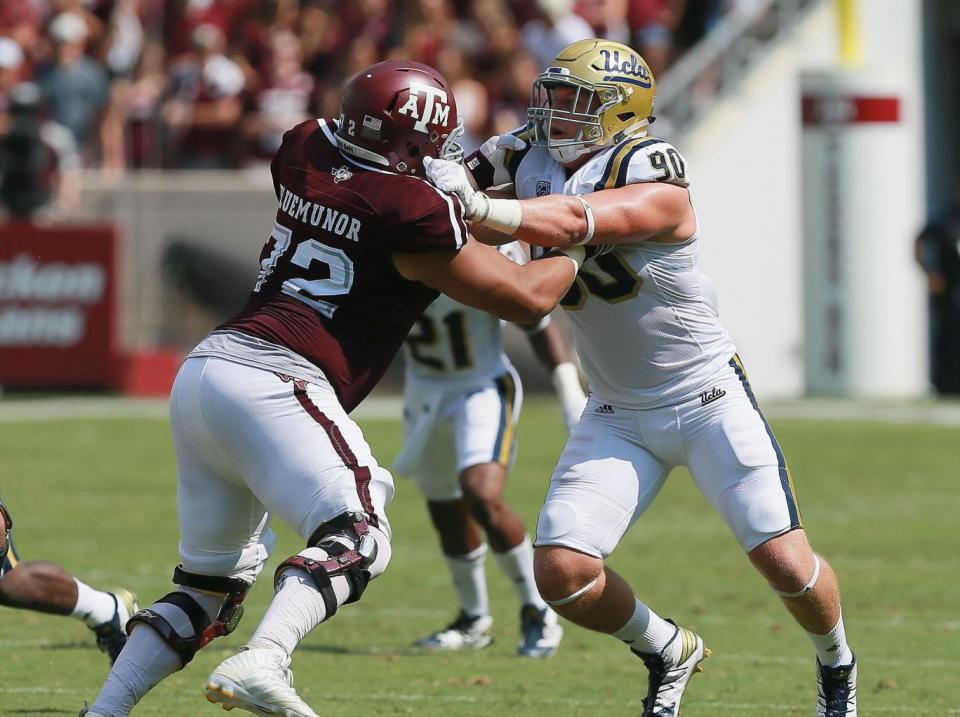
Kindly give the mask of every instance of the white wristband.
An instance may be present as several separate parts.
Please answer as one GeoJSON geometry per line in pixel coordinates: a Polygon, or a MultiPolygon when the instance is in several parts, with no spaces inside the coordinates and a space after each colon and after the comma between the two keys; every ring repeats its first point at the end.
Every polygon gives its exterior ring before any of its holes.
{"type": "Polygon", "coordinates": [[[571,400],[583,400],[585,396],[580,381],[577,366],[571,362],[564,362],[555,367],[552,374],[552,382],[559,398],[564,401],[571,400]]]}
{"type": "Polygon", "coordinates": [[[506,234],[513,235],[519,229],[522,219],[522,207],[520,201],[509,199],[492,199],[479,191],[475,196],[472,220],[506,234]]]}
{"type": "Polygon", "coordinates": [[[581,245],[588,244],[593,238],[595,231],[595,223],[591,207],[587,201],[580,195],[575,195],[582,205],[584,210],[587,226],[585,234],[582,240],[577,243],[581,245]]]}

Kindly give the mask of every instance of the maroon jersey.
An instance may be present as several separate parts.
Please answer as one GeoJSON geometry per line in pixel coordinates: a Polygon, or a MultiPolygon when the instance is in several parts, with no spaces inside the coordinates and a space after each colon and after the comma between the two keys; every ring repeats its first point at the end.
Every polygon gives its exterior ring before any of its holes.
{"type": "Polygon", "coordinates": [[[261,254],[261,272],[245,308],[217,329],[238,331],[289,348],[318,366],[328,378],[345,410],[350,411],[369,393],[401,346],[414,321],[439,294],[421,283],[407,280],[398,273],[390,257],[394,252],[413,253],[461,249],[468,237],[461,203],[419,178],[386,172],[344,157],[336,146],[334,121],[310,119],[287,132],[271,166],[279,206],[273,231],[261,254]]]}

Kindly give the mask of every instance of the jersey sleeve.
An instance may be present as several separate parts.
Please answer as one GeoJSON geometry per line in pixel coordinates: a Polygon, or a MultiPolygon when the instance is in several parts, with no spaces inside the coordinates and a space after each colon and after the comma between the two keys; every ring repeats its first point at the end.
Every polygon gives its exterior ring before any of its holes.
{"type": "Polygon", "coordinates": [[[280,190],[280,175],[292,156],[290,152],[296,152],[298,148],[302,148],[305,139],[314,131],[319,131],[319,126],[316,119],[309,119],[284,132],[280,146],[271,161],[270,167],[272,180],[277,200],[281,199],[280,190]]]}
{"type": "Polygon", "coordinates": [[[380,214],[388,231],[384,235],[393,251],[408,253],[422,253],[447,250],[459,251],[465,244],[469,235],[464,214],[464,207],[458,198],[440,191],[424,180],[411,179],[405,182],[406,186],[398,187],[390,203],[380,214]]]}
{"type": "Polygon", "coordinates": [[[484,190],[491,187],[514,183],[517,170],[523,158],[530,150],[529,133],[526,126],[513,130],[509,133],[519,138],[527,143],[525,148],[520,150],[508,149],[498,145],[501,135],[491,137],[474,152],[466,158],[465,163],[466,168],[472,175],[479,189],[484,190]]]}
{"type": "Polygon", "coordinates": [[[608,160],[599,179],[594,186],[594,191],[621,187],[631,183],[664,182],[686,188],[690,185],[686,161],[671,144],[656,138],[644,137],[624,142],[614,151],[608,160]]]}

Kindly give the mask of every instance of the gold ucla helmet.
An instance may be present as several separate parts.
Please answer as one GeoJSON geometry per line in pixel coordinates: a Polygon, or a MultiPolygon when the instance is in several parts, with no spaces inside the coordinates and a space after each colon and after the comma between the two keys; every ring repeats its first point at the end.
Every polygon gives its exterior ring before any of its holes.
{"type": "Polygon", "coordinates": [[[563,49],[534,82],[528,117],[532,145],[549,147],[552,156],[559,162],[568,162],[595,149],[619,143],[627,137],[644,135],[653,119],[652,114],[657,85],[648,65],[638,53],[626,45],[603,39],[586,39],[575,42],[563,49]],[[571,136],[571,129],[580,128],[571,136]]]}

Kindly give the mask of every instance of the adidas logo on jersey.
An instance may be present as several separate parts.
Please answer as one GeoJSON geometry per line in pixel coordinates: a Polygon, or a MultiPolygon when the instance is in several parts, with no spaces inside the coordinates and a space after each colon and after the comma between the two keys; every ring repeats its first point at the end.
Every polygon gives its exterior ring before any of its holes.
{"type": "Polygon", "coordinates": [[[726,391],[715,387],[708,391],[704,392],[700,394],[701,404],[703,406],[718,400],[726,395],[726,391]]]}
{"type": "Polygon", "coordinates": [[[612,406],[608,404],[603,404],[595,409],[594,412],[596,414],[614,414],[615,412],[612,406]]]}

